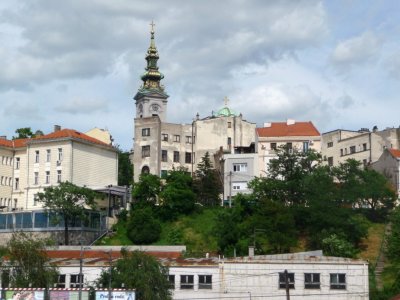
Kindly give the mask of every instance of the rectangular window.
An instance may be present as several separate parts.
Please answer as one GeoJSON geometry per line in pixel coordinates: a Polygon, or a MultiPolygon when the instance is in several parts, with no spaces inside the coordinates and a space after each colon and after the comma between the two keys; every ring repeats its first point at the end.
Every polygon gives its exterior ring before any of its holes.
{"type": "Polygon", "coordinates": [[[178,151],[174,151],[173,156],[173,162],[175,162],[179,163],[180,161],[180,153],[178,151]]]}
{"type": "Polygon", "coordinates": [[[307,141],[308,142],[303,142],[303,152],[307,152],[309,149],[309,142],[307,141]]]}
{"type": "Polygon", "coordinates": [[[180,135],[174,135],[174,140],[172,141],[176,142],[180,142],[180,135]]]}
{"type": "Polygon", "coordinates": [[[232,128],[232,122],[227,122],[228,126],[228,128],[232,128]]]}
{"type": "Polygon", "coordinates": [[[191,152],[186,152],[185,155],[185,163],[192,163],[192,156],[191,152]]]}
{"type": "Polygon", "coordinates": [[[142,136],[150,136],[150,128],[143,128],[142,131],[142,136]]]}
{"type": "Polygon", "coordinates": [[[186,136],[186,143],[188,144],[192,144],[192,136],[186,136]]]}
{"type": "Polygon", "coordinates": [[[180,287],[182,289],[193,289],[194,287],[194,275],[180,275],[181,282],[180,287]]]}
{"type": "Polygon", "coordinates": [[[81,277],[78,273],[77,275],[71,275],[70,280],[70,288],[78,288],[82,285],[83,288],[83,282],[84,276],[82,273],[81,277]]]}
{"type": "Polygon", "coordinates": [[[48,184],[50,183],[50,171],[46,171],[45,174],[45,183],[48,184]]]}
{"type": "Polygon", "coordinates": [[[292,153],[293,149],[292,146],[293,148],[292,143],[288,142],[290,143],[286,143],[286,148],[288,152],[288,153],[292,153]]]}
{"type": "Polygon", "coordinates": [[[232,189],[237,191],[240,190],[246,190],[247,188],[247,182],[233,182],[232,185],[232,189]]]}
{"type": "Polygon", "coordinates": [[[60,274],[59,276],[58,274],[58,279],[56,284],[56,288],[65,288],[66,279],[66,275],[64,274],[60,274]]]}
{"type": "Polygon", "coordinates": [[[51,151],[52,150],[48,149],[46,151],[46,162],[50,162],[51,160],[51,151]]]}
{"type": "Polygon", "coordinates": [[[305,285],[304,288],[307,289],[320,289],[320,274],[318,273],[305,273],[304,276],[304,281],[305,285]]]}
{"type": "Polygon", "coordinates": [[[168,142],[168,134],[162,134],[162,141],[164,141],[168,142]]]}
{"type": "Polygon", "coordinates": [[[346,289],[346,274],[338,273],[332,273],[334,274],[330,274],[330,288],[333,289],[346,289]]]}
{"type": "Polygon", "coordinates": [[[34,172],[34,185],[38,185],[39,183],[39,173],[38,172],[34,172]]]}
{"type": "Polygon", "coordinates": [[[15,164],[15,169],[18,169],[16,170],[20,169],[20,157],[16,157],[15,164]]]}
{"type": "Polygon", "coordinates": [[[294,289],[295,288],[294,273],[286,273],[286,276],[285,273],[279,273],[279,288],[281,289],[285,289],[286,287],[286,278],[285,278],[287,275],[287,281],[290,289],[294,289]]]}
{"type": "Polygon", "coordinates": [[[58,161],[61,162],[63,158],[63,153],[62,148],[58,148],[58,161]]]}
{"type": "Polygon", "coordinates": [[[328,157],[328,166],[333,166],[333,157],[328,157]]]}
{"type": "Polygon", "coordinates": [[[57,170],[57,183],[61,183],[62,179],[62,171],[61,170],[57,170]]]}
{"type": "Polygon", "coordinates": [[[35,152],[35,163],[39,163],[39,152],[37,149],[35,152]]]}
{"type": "Polygon", "coordinates": [[[19,190],[19,178],[15,178],[15,190],[19,190]]]}
{"type": "Polygon", "coordinates": [[[142,158],[146,157],[150,157],[150,145],[145,145],[147,146],[142,146],[142,158]]]}
{"type": "Polygon", "coordinates": [[[352,154],[356,152],[356,147],[355,146],[351,146],[350,149],[350,153],[352,154]]]}
{"type": "Polygon", "coordinates": [[[236,163],[238,164],[233,164],[233,171],[236,172],[246,172],[247,170],[247,163],[236,163]]]}
{"type": "Polygon", "coordinates": [[[230,136],[229,138],[228,136],[227,141],[228,146],[230,146],[232,144],[232,140],[230,136]]]}
{"type": "Polygon", "coordinates": [[[277,150],[277,143],[271,143],[270,146],[271,150],[277,150]]]}
{"type": "Polygon", "coordinates": [[[171,289],[175,289],[175,275],[168,275],[167,279],[168,277],[169,287],[171,289]]]}
{"type": "Polygon", "coordinates": [[[199,275],[199,289],[212,289],[212,275],[199,275]]]}
{"type": "Polygon", "coordinates": [[[367,143],[364,143],[363,146],[363,151],[366,151],[367,149],[367,143]]]}
{"type": "Polygon", "coordinates": [[[328,142],[327,145],[328,148],[333,147],[333,142],[328,142]]]}
{"type": "Polygon", "coordinates": [[[161,170],[160,174],[160,178],[165,179],[166,179],[168,175],[168,171],[166,170],[161,170]]]}
{"type": "Polygon", "coordinates": [[[168,160],[168,154],[167,150],[162,150],[161,153],[161,161],[163,162],[167,162],[168,160]]]}

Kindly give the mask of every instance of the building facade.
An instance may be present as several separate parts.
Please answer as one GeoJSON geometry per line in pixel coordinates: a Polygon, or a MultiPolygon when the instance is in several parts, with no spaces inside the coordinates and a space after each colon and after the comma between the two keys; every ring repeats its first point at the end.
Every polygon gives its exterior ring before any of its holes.
{"type": "Polygon", "coordinates": [[[375,126],[371,132],[368,128],[363,128],[358,131],[344,130],[340,129],[328,132],[322,134],[322,141],[321,152],[328,165],[333,166],[337,166],[341,163],[343,163],[348,159],[354,159],[359,161],[366,166],[371,164],[377,161],[385,150],[391,148],[396,149],[400,149],[400,128],[389,128],[379,131],[375,126]]]}
{"type": "Polygon", "coordinates": [[[372,168],[377,171],[386,176],[391,183],[398,196],[400,195],[400,150],[396,149],[385,149],[380,157],[377,161],[372,164],[372,168]]]}
{"type": "Polygon", "coordinates": [[[190,124],[176,124],[167,122],[167,110],[168,96],[161,82],[164,76],[158,69],[157,64],[159,57],[154,40],[154,33],[152,29],[150,46],[146,56],[147,66],[141,78],[143,83],[134,97],[136,109],[136,113],[134,121],[134,149],[133,160],[135,181],[138,181],[140,174],[149,173],[162,176],[174,168],[182,167],[193,173],[204,155],[208,151],[211,157],[222,148],[227,152],[234,153],[235,149],[241,147],[250,147],[254,142],[255,124],[245,121],[241,114],[236,113],[227,107],[227,102],[222,109],[208,117],[201,118],[198,114],[190,124]]]}

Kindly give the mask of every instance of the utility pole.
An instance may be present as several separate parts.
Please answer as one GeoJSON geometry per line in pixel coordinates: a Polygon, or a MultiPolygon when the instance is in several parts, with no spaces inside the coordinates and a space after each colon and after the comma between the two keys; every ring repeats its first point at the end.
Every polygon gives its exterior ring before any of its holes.
{"type": "Polygon", "coordinates": [[[285,281],[286,297],[287,300],[290,300],[289,285],[288,271],[286,270],[284,271],[285,281]]]}
{"type": "Polygon", "coordinates": [[[109,253],[108,251],[109,257],[109,288],[108,286],[109,294],[108,299],[111,300],[112,298],[112,250],[110,249],[109,253]]]}
{"type": "Polygon", "coordinates": [[[81,245],[80,260],[80,266],[79,279],[78,277],[79,283],[79,300],[82,300],[82,296],[83,278],[83,256],[84,250],[87,250],[91,248],[89,247],[83,247],[82,243],[81,245]]]}

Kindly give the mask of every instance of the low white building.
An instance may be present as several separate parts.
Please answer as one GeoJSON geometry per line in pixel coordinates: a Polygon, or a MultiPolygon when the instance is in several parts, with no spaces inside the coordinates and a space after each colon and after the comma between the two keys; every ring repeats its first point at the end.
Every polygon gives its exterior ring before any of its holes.
{"type": "MultiPolygon", "coordinates": [[[[183,258],[180,253],[186,249],[182,246],[139,246],[128,250],[141,250],[155,256],[165,265],[169,267],[169,278],[174,299],[178,300],[191,299],[284,299],[286,295],[286,278],[291,299],[348,299],[369,299],[368,265],[366,261],[344,258],[323,256],[321,251],[287,254],[229,258],[183,258]]],[[[74,250],[60,249],[48,251],[53,261],[60,268],[61,280],[58,287],[79,287],[78,277],[79,271],[79,259],[82,252],[83,262],[84,287],[91,285],[98,277],[102,271],[120,257],[119,251],[121,247],[93,247],[89,250],[82,251],[77,246],[74,250]]]]}

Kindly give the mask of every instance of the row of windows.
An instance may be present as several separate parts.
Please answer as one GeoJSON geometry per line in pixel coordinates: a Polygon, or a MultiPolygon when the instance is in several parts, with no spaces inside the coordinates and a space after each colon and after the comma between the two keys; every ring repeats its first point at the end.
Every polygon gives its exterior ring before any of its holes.
{"type": "MultiPolygon", "coordinates": [[[[310,146],[310,142],[308,141],[304,142],[303,143],[303,149],[302,147],[303,152],[307,152],[308,151],[310,146]]],[[[286,143],[286,149],[290,152],[291,152],[293,148],[293,144],[291,142],[287,142],[289,143],[286,143]]],[[[271,144],[270,142],[270,149],[276,151],[278,146],[276,142],[272,142],[271,144]]]]}
{"type": "MultiPolygon", "coordinates": [[[[194,289],[194,275],[180,275],[180,289],[194,289]]],[[[198,275],[198,289],[212,289],[212,275],[198,275]]],[[[175,290],[175,275],[168,275],[168,279],[170,284],[170,288],[175,290]]]]}
{"type": "MultiPolygon", "coordinates": [[[[351,146],[350,145],[349,150],[346,148],[340,149],[340,154],[341,156],[349,154],[353,154],[357,152],[356,146],[351,146]]],[[[367,151],[368,150],[367,145],[367,143],[363,143],[362,145],[359,145],[358,150],[358,152],[365,151],[367,151]]]]}
{"type": "Polygon", "coordinates": [[[12,157],[6,156],[2,156],[2,165],[10,165],[11,167],[12,163],[12,157]]]}
{"type": "MultiPolygon", "coordinates": [[[[61,162],[63,157],[63,152],[62,148],[58,148],[57,159],[58,162],[61,162]]],[[[51,149],[46,149],[46,162],[51,162],[51,149]]],[[[37,163],[41,162],[40,161],[40,152],[39,150],[35,150],[35,158],[34,162],[37,163]]]]}
{"type": "MultiPolygon", "coordinates": [[[[12,208],[12,199],[10,198],[0,198],[0,207],[5,208],[5,207],[12,208]]],[[[14,199],[15,203],[15,207],[16,207],[17,201],[17,199],[14,199]]]]}
{"type": "MultiPolygon", "coordinates": [[[[147,146],[142,146],[142,158],[149,157],[150,157],[150,145],[145,145],[147,146]]],[[[161,161],[163,162],[167,162],[168,160],[168,151],[166,150],[161,150],[161,161]]],[[[180,152],[178,151],[173,151],[173,162],[178,163],[180,163],[180,152]]],[[[185,163],[192,163],[192,153],[190,152],[185,152],[185,163]]],[[[193,154],[193,162],[194,160],[194,152],[193,154]]]]}
{"type": "Polygon", "coordinates": [[[5,186],[12,186],[12,178],[10,177],[5,176],[1,176],[0,181],[0,185],[5,186]]]}
{"type": "MultiPolygon", "coordinates": [[[[304,289],[320,289],[321,283],[320,277],[320,273],[304,273],[304,289]]],[[[346,289],[346,274],[342,273],[330,273],[330,289],[346,289]]],[[[290,289],[295,289],[295,273],[279,273],[279,288],[285,289],[287,284],[290,289]]]]}
{"type": "MultiPolygon", "coordinates": [[[[50,184],[50,181],[51,175],[50,171],[45,171],[45,178],[44,183],[46,184],[50,184]]],[[[34,172],[34,180],[33,184],[35,185],[39,185],[39,172],[34,172]]],[[[62,172],[61,170],[57,170],[57,183],[60,183],[62,180],[62,172]]]]}
{"type": "MultiPolygon", "coordinates": [[[[188,144],[192,144],[192,140],[194,145],[195,141],[195,136],[185,136],[185,142],[188,144]]],[[[151,129],[149,128],[143,128],[142,131],[142,136],[146,137],[147,136],[151,136],[151,129]]],[[[179,135],[172,135],[172,141],[175,142],[180,142],[181,140],[181,136],[179,135]]],[[[162,133],[161,137],[162,141],[168,142],[169,140],[169,135],[165,133],[162,133]]]]}

